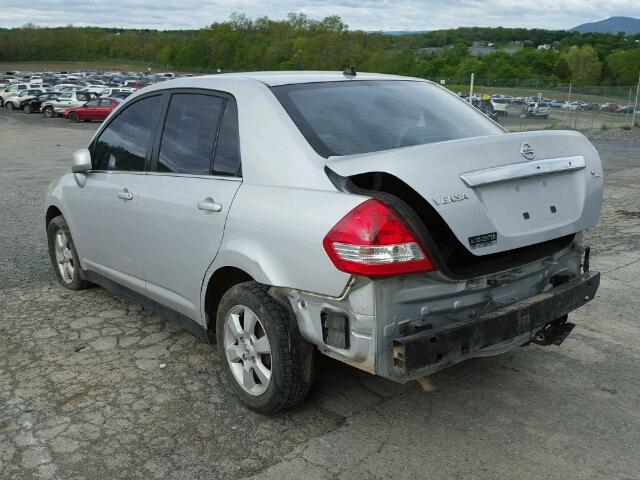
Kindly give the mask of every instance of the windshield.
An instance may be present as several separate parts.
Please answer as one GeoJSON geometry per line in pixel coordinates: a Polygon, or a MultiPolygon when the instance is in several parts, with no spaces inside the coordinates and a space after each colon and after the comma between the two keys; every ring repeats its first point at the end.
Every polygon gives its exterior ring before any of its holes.
{"type": "Polygon", "coordinates": [[[274,93],[313,148],[324,157],[365,153],[463,138],[504,133],[502,129],[493,123],[475,109],[441,88],[430,83],[419,81],[358,81],[297,84],[272,87],[274,93]]]}

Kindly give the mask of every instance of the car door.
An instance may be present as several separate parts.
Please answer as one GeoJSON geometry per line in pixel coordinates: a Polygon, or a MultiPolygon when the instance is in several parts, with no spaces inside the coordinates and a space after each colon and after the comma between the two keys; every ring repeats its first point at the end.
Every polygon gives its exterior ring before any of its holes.
{"type": "Polygon", "coordinates": [[[94,101],[89,101],[84,104],[76,110],[81,120],[90,120],[94,119],[96,113],[95,111],[99,104],[99,100],[92,100],[94,101]]]}
{"type": "Polygon", "coordinates": [[[71,107],[72,92],[66,92],[61,94],[57,99],[53,101],[53,106],[56,111],[62,111],[66,109],[71,107]]]}
{"type": "Polygon", "coordinates": [[[112,109],[112,100],[105,98],[94,100],[99,102],[98,106],[95,108],[94,113],[93,120],[104,120],[108,116],[112,109]]]}
{"type": "Polygon", "coordinates": [[[156,94],[143,97],[128,105],[101,130],[91,146],[93,169],[86,176],[86,184],[74,190],[74,197],[71,205],[74,229],[73,235],[83,268],[91,270],[139,292],[144,293],[144,274],[137,214],[143,182],[152,150],[163,105],[163,94],[156,94]]]}
{"type": "Polygon", "coordinates": [[[191,90],[172,92],[162,130],[156,141],[151,170],[144,180],[145,184],[140,193],[140,230],[144,245],[143,254],[147,294],[156,301],[198,321],[200,316],[200,291],[206,270],[215,257],[222,239],[226,217],[241,180],[236,104],[232,97],[191,90]]]}

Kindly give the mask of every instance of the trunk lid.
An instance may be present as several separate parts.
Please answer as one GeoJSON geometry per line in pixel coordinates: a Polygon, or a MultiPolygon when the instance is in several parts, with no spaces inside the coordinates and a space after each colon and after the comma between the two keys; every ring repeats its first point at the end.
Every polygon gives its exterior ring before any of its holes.
{"type": "Polygon", "coordinates": [[[448,225],[461,244],[473,254],[479,256],[506,251],[547,241],[583,230],[596,224],[601,210],[603,181],[602,167],[598,153],[586,137],[575,131],[538,131],[503,134],[450,141],[364,154],[328,158],[327,167],[342,177],[372,172],[384,172],[399,178],[426,199],[448,225]]]}

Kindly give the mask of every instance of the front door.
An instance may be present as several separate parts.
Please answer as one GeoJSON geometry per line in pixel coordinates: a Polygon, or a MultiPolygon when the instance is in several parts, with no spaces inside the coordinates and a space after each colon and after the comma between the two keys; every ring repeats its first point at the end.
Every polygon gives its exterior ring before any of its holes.
{"type": "Polygon", "coordinates": [[[155,300],[195,320],[200,321],[200,293],[205,272],[215,257],[221,243],[226,218],[233,199],[241,183],[239,172],[240,163],[237,130],[237,111],[233,100],[204,93],[176,91],[171,96],[161,137],[156,140],[152,170],[144,179],[145,185],[140,192],[140,204],[139,227],[145,247],[142,253],[148,295],[155,300]]]}
{"type": "Polygon", "coordinates": [[[76,227],[73,234],[83,268],[94,271],[139,292],[144,293],[144,271],[141,253],[143,246],[140,240],[138,221],[140,197],[146,174],[146,166],[151,153],[163,100],[161,94],[136,101],[120,112],[99,135],[92,147],[93,170],[87,174],[86,183],[75,190],[75,197],[71,203],[72,213],[76,227]]]}

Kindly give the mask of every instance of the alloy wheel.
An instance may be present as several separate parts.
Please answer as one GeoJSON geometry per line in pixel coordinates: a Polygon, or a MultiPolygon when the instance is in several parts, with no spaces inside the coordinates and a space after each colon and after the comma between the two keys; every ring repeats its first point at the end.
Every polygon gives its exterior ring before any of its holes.
{"type": "Polygon", "coordinates": [[[55,235],[55,244],[54,248],[56,261],[60,275],[64,282],[68,284],[72,283],[74,279],[75,269],[74,259],[68,237],[62,229],[58,229],[55,235]]]}
{"type": "Polygon", "coordinates": [[[255,313],[247,307],[242,305],[237,305],[230,310],[225,320],[224,331],[224,348],[229,365],[235,379],[244,390],[251,395],[256,396],[262,395],[269,387],[272,376],[272,359],[270,343],[263,325],[255,313]]]}

